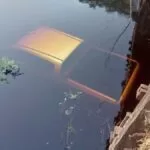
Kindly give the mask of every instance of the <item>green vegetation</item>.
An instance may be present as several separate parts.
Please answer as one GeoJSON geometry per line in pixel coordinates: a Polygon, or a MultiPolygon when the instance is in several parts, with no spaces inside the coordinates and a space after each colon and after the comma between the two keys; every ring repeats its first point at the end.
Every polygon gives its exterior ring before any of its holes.
{"type": "Polygon", "coordinates": [[[20,68],[19,67],[15,61],[6,57],[2,57],[1,59],[0,57],[0,83],[8,83],[8,77],[11,76],[15,78],[17,76],[21,74],[20,72],[20,68]]]}

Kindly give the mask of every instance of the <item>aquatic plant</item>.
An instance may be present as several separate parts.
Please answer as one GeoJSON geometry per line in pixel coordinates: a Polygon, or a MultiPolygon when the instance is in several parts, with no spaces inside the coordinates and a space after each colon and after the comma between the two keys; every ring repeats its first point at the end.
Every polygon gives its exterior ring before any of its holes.
{"type": "Polygon", "coordinates": [[[1,59],[0,57],[0,83],[5,83],[3,82],[8,83],[8,77],[9,75],[13,77],[14,78],[22,73],[20,73],[20,68],[15,61],[6,57],[2,57],[1,59]]]}

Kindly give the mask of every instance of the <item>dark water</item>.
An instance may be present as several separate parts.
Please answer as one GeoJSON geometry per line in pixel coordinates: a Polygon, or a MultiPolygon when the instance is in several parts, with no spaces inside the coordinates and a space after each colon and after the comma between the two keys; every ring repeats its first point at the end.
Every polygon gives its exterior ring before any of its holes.
{"type": "Polygon", "coordinates": [[[71,73],[70,78],[79,82],[96,90],[112,97],[118,101],[121,95],[122,88],[122,84],[121,83],[123,78],[125,78],[125,71],[124,67],[126,64],[126,60],[113,56],[108,60],[108,57],[109,55],[103,52],[93,49],[91,51],[87,52],[87,54],[79,61],[78,65],[76,65],[71,73]],[[115,84],[115,89],[114,87],[115,84]]]}
{"type": "MultiPolygon", "coordinates": [[[[64,104],[65,92],[73,91],[74,93],[76,90],[70,87],[59,79],[53,70],[53,66],[49,63],[34,56],[29,55],[25,52],[15,49],[13,46],[23,35],[42,26],[49,26],[84,39],[87,42],[92,46],[93,45],[109,50],[112,46],[118,36],[129,20],[127,13],[128,7],[123,4],[124,8],[118,4],[111,7],[105,3],[102,5],[95,7],[89,7],[89,4],[85,2],[80,2],[77,0],[62,0],[64,1],[48,0],[43,1],[37,0],[18,0],[14,1],[2,0],[0,3],[0,19],[1,17],[0,26],[0,56],[7,56],[17,60],[24,75],[20,76],[15,80],[11,80],[9,84],[0,86],[0,150],[63,150],[67,146],[71,146],[71,150],[103,150],[106,145],[106,140],[109,136],[109,132],[113,125],[113,121],[119,109],[119,105],[115,105],[104,102],[85,94],[81,94],[76,100],[67,100],[64,104]],[[70,106],[75,107],[71,115],[67,116],[64,111],[70,106]],[[73,125],[71,132],[68,141],[67,134],[67,128],[73,125]]],[[[131,24],[116,46],[115,52],[125,55],[128,53],[128,42],[131,37],[132,26],[131,24]]],[[[118,72],[118,78],[124,80],[122,72],[118,72]]],[[[122,70],[126,68],[125,63],[122,68],[122,70]]]]}

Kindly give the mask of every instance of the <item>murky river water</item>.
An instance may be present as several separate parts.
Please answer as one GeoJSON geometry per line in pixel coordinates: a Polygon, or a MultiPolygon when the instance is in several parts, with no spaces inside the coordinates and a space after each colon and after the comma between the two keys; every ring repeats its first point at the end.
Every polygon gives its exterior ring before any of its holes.
{"type": "MultiPolygon", "coordinates": [[[[42,26],[49,26],[83,39],[91,45],[95,45],[104,49],[110,49],[120,33],[128,23],[129,19],[125,12],[129,9],[125,6],[124,8],[118,4],[111,7],[102,1],[101,7],[92,8],[93,4],[89,7],[88,1],[68,0],[59,1],[53,0],[47,0],[43,1],[37,0],[18,0],[14,1],[2,0],[0,3],[0,20],[0,56],[7,56],[16,60],[20,65],[21,70],[24,74],[7,84],[0,86],[0,150],[61,150],[65,149],[80,150],[103,150],[106,145],[106,140],[109,136],[109,132],[113,125],[113,120],[119,110],[119,106],[104,102],[83,93],[76,98],[78,99],[72,99],[64,94],[67,92],[76,92],[76,90],[59,80],[53,70],[53,66],[48,62],[19,50],[15,49],[13,46],[18,40],[28,32],[32,31],[42,26]],[[113,11],[106,11],[105,6],[111,10],[113,11]]],[[[132,26],[130,25],[116,46],[115,52],[125,55],[128,53],[128,42],[131,37],[132,26]]],[[[118,78],[122,78],[122,73],[118,71],[118,78]]],[[[126,65],[121,69],[125,69],[126,65]]]]}

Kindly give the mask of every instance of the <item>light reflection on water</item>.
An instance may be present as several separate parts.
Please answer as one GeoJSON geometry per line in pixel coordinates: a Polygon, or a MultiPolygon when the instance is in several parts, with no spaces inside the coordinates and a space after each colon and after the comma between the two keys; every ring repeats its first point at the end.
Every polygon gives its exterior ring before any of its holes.
{"type": "MultiPolygon", "coordinates": [[[[64,100],[64,92],[70,92],[70,87],[57,78],[55,73],[53,71],[53,66],[47,62],[11,47],[20,37],[33,30],[39,27],[44,26],[52,27],[81,38],[93,45],[97,45],[103,48],[109,49],[124,26],[124,25],[128,23],[128,18],[115,12],[107,13],[104,8],[91,9],[88,5],[83,4],[76,0],[69,1],[65,0],[61,1],[49,0],[42,1],[38,0],[31,0],[21,1],[17,0],[11,2],[6,0],[1,2],[0,8],[1,10],[0,16],[1,20],[0,27],[0,45],[1,43],[0,55],[10,57],[20,62],[24,75],[20,76],[15,80],[12,80],[9,85],[4,85],[0,87],[0,116],[1,120],[0,125],[0,149],[15,150],[46,150],[50,149],[55,150],[62,150],[66,145],[65,136],[68,124],[71,115],[71,124],[75,132],[72,137],[71,150],[95,150],[104,149],[106,140],[109,135],[109,131],[113,124],[113,119],[120,107],[102,102],[90,96],[83,94],[76,100],[67,101],[64,108],[75,107],[71,114],[67,116],[60,112],[60,108],[59,103],[64,100]]],[[[127,44],[130,38],[130,34],[131,28],[129,28],[121,39],[116,47],[116,52],[127,54],[128,45],[127,44]]]]}

